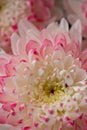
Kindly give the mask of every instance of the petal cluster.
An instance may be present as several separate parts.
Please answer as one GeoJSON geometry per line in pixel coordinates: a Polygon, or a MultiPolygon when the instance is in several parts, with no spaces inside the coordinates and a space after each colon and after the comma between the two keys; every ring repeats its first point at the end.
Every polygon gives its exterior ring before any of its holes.
{"type": "Polygon", "coordinates": [[[83,1],[77,0],[72,0],[74,1],[70,0],[67,0],[67,4],[66,5],[66,0],[63,1],[64,5],[64,8],[66,12],[66,16],[70,23],[71,24],[72,24],[78,19],[80,19],[82,24],[83,36],[85,39],[86,40],[83,40],[82,50],[83,49],[84,50],[87,46],[87,0],[81,0],[83,1]]]}
{"type": "Polygon", "coordinates": [[[72,26],[71,30],[68,29],[68,25],[66,19],[62,19],[60,24],[55,23],[51,23],[48,27],[40,31],[32,24],[25,21],[20,21],[18,28],[20,34],[14,33],[11,39],[11,44],[13,55],[8,55],[2,51],[0,53],[0,124],[9,124],[21,130],[81,130],[86,129],[87,123],[87,50],[80,52],[81,42],[81,28],[80,21],[78,21],[72,26]]]}

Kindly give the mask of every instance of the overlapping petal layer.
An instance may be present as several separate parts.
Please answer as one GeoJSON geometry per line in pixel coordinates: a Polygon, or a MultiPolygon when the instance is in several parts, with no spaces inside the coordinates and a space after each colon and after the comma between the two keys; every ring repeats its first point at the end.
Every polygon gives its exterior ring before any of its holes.
{"type": "Polygon", "coordinates": [[[64,0],[63,3],[64,3],[64,7],[62,8],[64,8],[66,13],[65,14],[70,23],[71,24],[72,24],[78,19],[82,20],[81,21],[82,26],[83,28],[82,27],[83,32],[83,36],[85,39],[84,41],[83,39],[82,49],[85,50],[83,49],[87,48],[87,0],[67,0],[67,4],[66,5],[66,0],[64,0]]]}

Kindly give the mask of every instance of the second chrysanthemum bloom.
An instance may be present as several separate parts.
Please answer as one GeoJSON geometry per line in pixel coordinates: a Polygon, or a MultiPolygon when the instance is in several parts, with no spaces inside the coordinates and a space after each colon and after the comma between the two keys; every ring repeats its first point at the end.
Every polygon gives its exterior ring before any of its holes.
{"type": "Polygon", "coordinates": [[[5,51],[9,52],[11,51],[10,48],[10,34],[11,36],[12,32],[17,31],[17,25],[19,20],[23,18],[24,18],[28,19],[27,18],[30,13],[29,6],[28,7],[27,2],[30,0],[21,0],[23,1],[19,0],[15,0],[17,1],[11,0],[0,0],[0,47],[2,47],[5,51]]]}

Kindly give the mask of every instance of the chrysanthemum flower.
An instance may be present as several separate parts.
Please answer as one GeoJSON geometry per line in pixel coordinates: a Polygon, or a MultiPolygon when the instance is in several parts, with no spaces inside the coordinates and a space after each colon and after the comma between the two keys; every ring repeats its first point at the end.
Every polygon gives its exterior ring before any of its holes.
{"type": "Polygon", "coordinates": [[[11,44],[13,55],[8,55],[1,50],[0,55],[0,124],[9,124],[13,126],[19,130],[86,130],[87,126],[87,51],[80,53],[81,39],[81,28],[79,20],[73,26],[69,32],[68,25],[66,21],[63,18],[61,22],[58,26],[57,23],[52,23],[46,28],[40,31],[32,24],[25,21],[21,21],[18,28],[19,34],[14,33],[11,40],[11,44]]]}
{"type": "Polygon", "coordinates": [[[70,23],[72,24],[78,19],[80,19],[83,27],[82,30],[83,28],[83,36],[85,39],[83,42],[83,44],[82,49],[87,48],[87,0],[80,0],[82,1],[78,0],[67,0],[67,4],[66,5],[66,0],[64,0],[64,6],[66,13],[66,15],[70,23]]]}

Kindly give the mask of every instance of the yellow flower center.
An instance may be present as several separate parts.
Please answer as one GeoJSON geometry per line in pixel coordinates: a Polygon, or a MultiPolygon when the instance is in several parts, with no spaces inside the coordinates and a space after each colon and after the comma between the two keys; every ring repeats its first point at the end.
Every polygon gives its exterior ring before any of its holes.
{"type": "Polygon", "coordinates": [[[52,103],[56,101],[64,99],[63,98],[63,96],[65,92],[64,87],[60,81],[59,82],[58,78],[53,79],[55,78],[51,79],[50,78],[46,80],[42,83],[37,84],[37,88],[36,86],[37,92],[35,89],[34,96],[34,97],[37,101],[49,104],[50,103],[52,103]]]}

